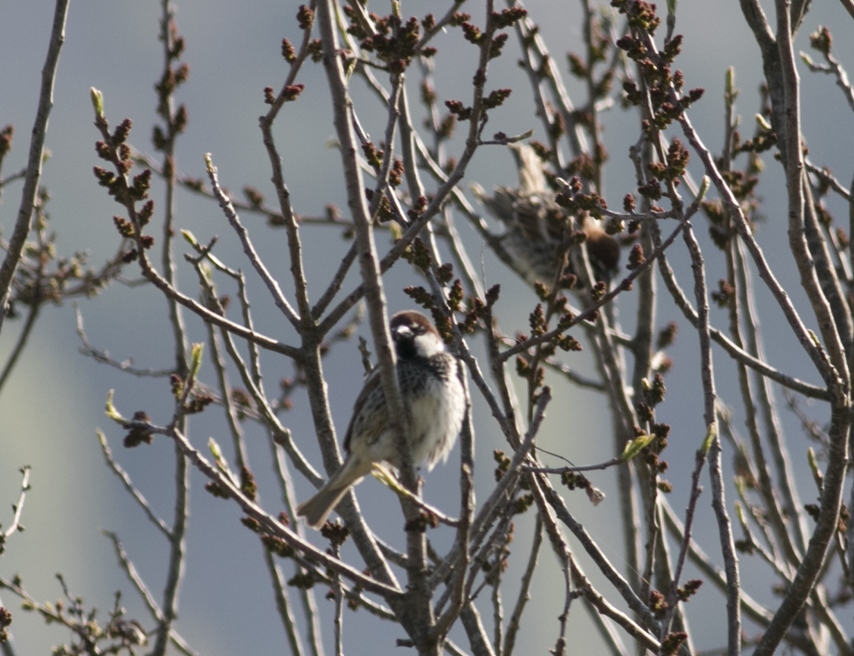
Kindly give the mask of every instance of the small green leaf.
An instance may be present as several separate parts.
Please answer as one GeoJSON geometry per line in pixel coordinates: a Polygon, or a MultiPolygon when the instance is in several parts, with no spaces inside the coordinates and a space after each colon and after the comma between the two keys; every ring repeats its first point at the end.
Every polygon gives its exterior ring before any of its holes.
{"type": "Polygon", "coordinates": [[[697,195],[697,199],[701,200],[704,198],[710,187],[710,181],[709,177],[704,175],[701,181],[701,184],[697,195]]]}
{"type": "Polygon", "coordinates": [[[824,477],[818,462],[814,451],[812,447],[809,447],[807,455],[808,457],[808,465],[820,494],[823,488],[823,483],[824,477]]]}
{"type": "Polygon", "coordinates": [[[506,143],[516,143],[525,140],[529,138],[534,135],[534,131],[535,130],[531,129],[519,135],[504,138],[506,143]]]}
{"type": "Polygon", "coordinates": [[[208,442],[209,449],[219,470],[233,480],[227,463],[217,442],[211,437],[208,442]]]}
{"type": "Polygon", "coordinates": [[[669,18],[670,17],[675,17],[677,4],[677,0],[667,0],[666,3],[669,18]]]}
{"type": "Polygon", "coordinates": [[[214,438],[210,437],[208,441],[208,447],[214,459],[216,467],[223,476],[220,480],[213,479],[214,484],[224,487],[229,493],[233,492],[235,487],[239,490],[240,484],[237,478],[230,469],[228,463],[223,455],[221,448],[214,438]]]}
{"type": "Polygon", "coordinates": [[[644,434],[632,440],[627,441],[621,456],[621,459],[625,462],[627,462],[634,458],[642,449],[649,445],[654,438],[654,436],[649,434],[644,434]]]}
{"type": "Polygon", "coordinates": [[[191,358],[189,374],[189,380],[195,380],[201,367],[204,347],[204,343],[193,343],[191,350],[191,358]]]}
{"type": "Polygon", "coordinates": [[[126,425],[127,421],[116,409],[113,403],[114,391],[112,388],[108,393],[105,410],[107,416],[114,421],[122,426],[126,425]]]}
{"type": "Polygon", "coordinates": [[[756,114],[755,117],[757,123],[762,129],[767,130],[771,130],[772,128],[771,126],[763,116],[759,114],[756,114]]]}
{"type": "Polygon", "coordinates": [[[712,444],[717,436],[717,422],[712,422],[708,427],[707,432],[701,450],[702,455],[705,456],[707,455],[710,449],[712,444]]]}
{"type": "Polygon", "coordinates": [[[816,333],[812,330],[808,328],[807,332],[811,340],[816,347],[820,349],[823,347],[820,340],[816,333]]]}
{"type": "Polygon", "coordinates": [[[90,96],[92,104],[98,118],[103,118],[104,114],[103,100],[103,96],[102,92],[94,87],[90,87],[90,96]]]}
{"type": "Polygon", "coordinates": [[[208,443],[209,449],[214,459],[218,461],[222,459],[222,452],[217,442],[211,436],[208,443]]]}

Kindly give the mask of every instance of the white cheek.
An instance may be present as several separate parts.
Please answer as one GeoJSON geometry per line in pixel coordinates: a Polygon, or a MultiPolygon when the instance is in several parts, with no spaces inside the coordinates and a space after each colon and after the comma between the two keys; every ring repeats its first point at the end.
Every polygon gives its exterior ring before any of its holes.
{"type": "Polygon", "coordinates": [[[417,337],[414,341],[417,353],[424,357],[431,357],[445,351],[444,343],[433,334],[426,334],[417,337]]]}

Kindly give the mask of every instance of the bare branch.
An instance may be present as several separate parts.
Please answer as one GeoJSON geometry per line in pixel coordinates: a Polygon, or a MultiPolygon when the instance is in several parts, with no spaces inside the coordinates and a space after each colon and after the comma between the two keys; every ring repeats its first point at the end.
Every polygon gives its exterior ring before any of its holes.
{"type": "Polygon", "coordinates": [[[0,331],[6,315],[12,281],[21,258],[26,240],[32,225],[32,218],[36,201],[44,158],[44,145],[49,116],[53,105],[53,93],[60,52],[65,40],[65,28],[69,4],[69,0],[56,0],[52,27],[46,59],[42,71],[42,77],[36,116],[33,126],[25,178],[17,218],[7,250],[7,254],[0,267],[0,331]]]}

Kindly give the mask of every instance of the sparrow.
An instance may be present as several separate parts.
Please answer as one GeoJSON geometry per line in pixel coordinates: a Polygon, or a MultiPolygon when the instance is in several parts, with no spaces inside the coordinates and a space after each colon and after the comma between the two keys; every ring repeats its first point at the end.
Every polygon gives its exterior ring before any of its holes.
{"type": "MultiPolygon", "coordinates": [[[[429,471],[440,459],[445,462],[461,429],[466,409],[466,401],[459,360],[445,350],[445,344],[431,321],[418,311],[401,311],[390,319],[390,330],[397,358],[396,370],[407,421],[407,436],[415,465],[426,462],[429,471]]],[[[319,528],[350,489],[370,473],[375,463],[387,463],[399,470],[401,460],[394,434],[390,427],[388,410],[378,368],[374,368],[368,376],[356,401],[344,441],[345,461],[339,469],[315,495],[298,506],[297,515],[305,517],[309,526],[319,528]]]]}
{"type": "MultiPolygon", "coordinates": [[[[538,280],[549,283],[554,280],[562,252],[574,229],[580,229],[585,235],[588,252],[596,279],[608,283],[617,269],[620,255],[618,242],[604,231],[596,219],[585,214],[577,218],[573,227],[570,214],[555,201],[555,192],[548,187],[541,160],[533,149],[526,144],[516,143],[509,146],[517,165],[519,176],[519,188],[498,187],[490,198],[481,188],[474,185],[473,190],[478,199],[492,215],[504,224],[506,231],[500,238],[500,244],[512,259],[519,274],[531,285],[538,280]]],[[[564,272],[573,273],[572,257],[570,257],[564,272]]]]}

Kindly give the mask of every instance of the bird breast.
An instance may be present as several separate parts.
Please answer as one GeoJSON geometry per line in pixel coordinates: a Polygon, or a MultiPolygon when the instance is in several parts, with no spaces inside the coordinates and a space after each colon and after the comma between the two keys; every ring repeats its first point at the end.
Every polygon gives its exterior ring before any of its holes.
{"type": "Polygon", "coordinates": [[[430,375],[424,376],[421,367],[425,366],[424,362],[413,363],[411,367],[405,362],[400,363],[400,382],[402,394],[407,407],[410,441],[412,448],[413,461],[417,464],[426,462],[429,471],[440,460],[445,461],[460,430],[465,410],[465,398],[462,385],[457,375],[456,361],[450,354],[429,358],[430,375]]]}

